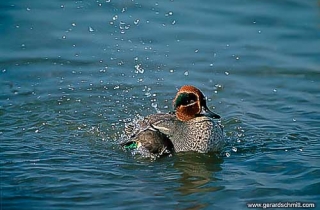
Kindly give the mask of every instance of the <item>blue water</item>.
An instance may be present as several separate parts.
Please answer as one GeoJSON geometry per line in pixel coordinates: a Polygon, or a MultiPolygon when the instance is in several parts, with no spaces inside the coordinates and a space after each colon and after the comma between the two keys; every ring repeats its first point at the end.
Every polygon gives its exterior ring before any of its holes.
{"type": "Polygon", "coordinates": [[[18,1],[9,0],[0,2],[0,158],[1,168],[0,209],[143,209],[248,209],[247,204],[253,202],[313,202],[319,210],[320,190],[320,90],[320,14],[319,1],[286,0],[192,1],[131,1],[127,0],[95,1],[18,1]],[[185,84],[191,84],[201,89],[207,97],[209,108],[221,115],[228,145],[218,154],[181,153],[155,160],[139,157],[121,149],[118,145],[125,123],[158,111],[167,112],[172,110],[172,101],[178,88],[185,84]]]}

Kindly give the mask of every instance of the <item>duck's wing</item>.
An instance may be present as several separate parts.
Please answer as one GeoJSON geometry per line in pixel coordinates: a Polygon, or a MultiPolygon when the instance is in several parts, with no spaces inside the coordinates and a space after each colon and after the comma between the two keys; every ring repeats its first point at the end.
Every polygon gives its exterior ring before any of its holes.
{"type": "Polygon", "coordinates": [[[156,113],[158,114],[154,114],[146,116],[146,117],[135,120],[125,125],[124,131],[125,135],[129,138],[132,138],[142,131],[149,130],[154,130],[153,126],[151,125],[155,124],[155,125],[165,120],[167,120],[175,117],[174,115],[169,113],[168,114],[160,113],[156,113]]]}
{"type": "Polygon", "coordinates": [[[175,131],[178,125],[179,126],[181,123],[181,121],[177,119],[177,117],[173,114],[167,114],[166,116],[150,124],[151,127],[168,136],[170,140],[170,137],[175,131]]]}
{"type": "Polygon", "coordinates": [[[143,131],[141,131],[131,138],[121,144],[122,147],[126,149],[132,150],[133,149],[139,149],[143,148],[144,151],[153,154],[161,155],[165,153],[170,153],[172,152],[174,148],[172,143],[168,137],[166,135],[159,131],[155,129],[150,127],[150,128],[143,131]]]}

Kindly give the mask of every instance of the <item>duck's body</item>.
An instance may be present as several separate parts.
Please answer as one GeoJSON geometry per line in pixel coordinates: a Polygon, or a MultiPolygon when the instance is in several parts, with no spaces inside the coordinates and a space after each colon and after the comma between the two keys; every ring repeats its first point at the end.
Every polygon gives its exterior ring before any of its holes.
{"type": "Polygon", "coordinates": [[[175,152],[190,151],[194,151],[204,153],[211,151],[217,151],[221,149],[224,143],[223,134],[223,130],[220,124],[209,117],[203,115],[196,117],[184,122],[177,119],[173,120],[163,121],[153,126],[162,133],[166,135],[171,141],[173,145],[175,152]]]}
{"type": "Polygon", "coordinates": [[[217,122],[214,119],[220,118],[220,116],[210,111],[206,106],[205,98],[200,91],[192,86],[182,86],[174,100],[175,113],[159,114],[153,114],[146,117],[133,124],[128,125],[126,128],[126,134],[129,140],[122,144],[125,148],[135,148],[142,147],[151,153],[161,155],[165,150],[171,152],[194,151],[204,153],[211,151],[219,151],[224,144],[223,131],[222,126],[217,122]]]}

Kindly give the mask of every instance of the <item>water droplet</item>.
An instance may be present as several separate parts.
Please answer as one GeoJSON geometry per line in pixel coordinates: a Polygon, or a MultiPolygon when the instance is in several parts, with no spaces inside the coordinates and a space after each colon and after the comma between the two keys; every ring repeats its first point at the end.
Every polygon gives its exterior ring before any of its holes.
{"type": "Polygon", "coordinates": [[[144,72],[144,68],[143,70],[142,64],[138,64],[136,65],[135,66],[135,73],[139,73],[143,74],[144,72]]]}
{"type": "Polygon", "coordinates": [[[225,76],[226,74],[228,77],[229,73],[230,72],[225,72],[225,76]]]}
{"type": "Polygon", "coordinates": [[[113,88],[115,89],[119,89],[121,87],[118,85],[113,88]]]}
{"type": "Polygon", "coordinates": [[[230,153],[227,152],[225,153],[226,157],[230,157],[230,153]]]}
{"type": "Polygon", "coordinates": [[[171,12],[167,12],[169,13],[165,13],[165,15],[166,17],[171,16],[172,16],[173,13],[171,12]]]}
{"type": "Polygon", "coordinates": [[[88,28],[89,32],[94,32],[95,30],[91,27],[89,26],[88,28]]]}
{"type": "Polygon", "coordinates": [[[114,21],[118,19],[118,16],[116,15],[114,16],[113,16],[112,20],[114,20],[114,21]]]}
{"type": "Polygon", "coordinates": [[[125,30],[125,23],[121,21],[120,20],[119,28],[123,30],[124,28],[125,30]]]}
{"type": "Polygon", "coordinates": [[[158,106],[156,102],[155,104],[154,101],[151,105],[154,109],[155,107],[155,109],[157,113],[161,113],[161,111],[156,107],[158,106]]]}
{"type": "Polygon", "coordinates": [[[187,72],[186,70],[184,73],[185,76],[188,76],[189,74],[188,70],[187,72]]]}
{"type": "Polygon", "coordinates": [[[236,147],[232,147],[232,151],[237,152],[237,148],[236,147]]]}
{"type": "Polygon", "coordinates": [[[138,19],[136,19],[134,22],[135,26],[136,25],[141,21],[138,19]]]}

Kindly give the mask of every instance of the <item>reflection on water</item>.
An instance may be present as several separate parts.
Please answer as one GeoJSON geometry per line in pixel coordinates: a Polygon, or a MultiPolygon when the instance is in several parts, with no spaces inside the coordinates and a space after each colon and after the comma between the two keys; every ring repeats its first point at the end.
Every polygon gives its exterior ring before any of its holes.
{"type": "Polygon", "coordinates": [[[181,195],[180,202],[185,204],[187,209],[201,209],[210,206],[211,201],[205,200],[195,198],[200,197],[206,195],[206,194],[213,195],[214,192],[222,190],[224,187],[219,184],[219,180],[216,176],[216,174],[222,171],[221,163],[223,163],[223,159],[216,154],[199,154],[191,152],[184,153],[176,153],[176,160],[174,163],[173,167],[178,170],[181,174],[177,181],[179,185],[175,190],[181,195]]]}
{"type": "Polygon", "coordinates": [[[178,181],[181,185],[177,190],[183,195],[188,195],[193,193],[214,192],[224,188],[221,186],[216,186],[217,177],[216,179],[214,174],[222,170],[221,165],[223,162],[222,158],[215,154],[199,154],[188,152],[186,153],[177,153],[176,156],[177,160],[174,164],[174,168],[182,172],[181,177],[178,181]]]}

